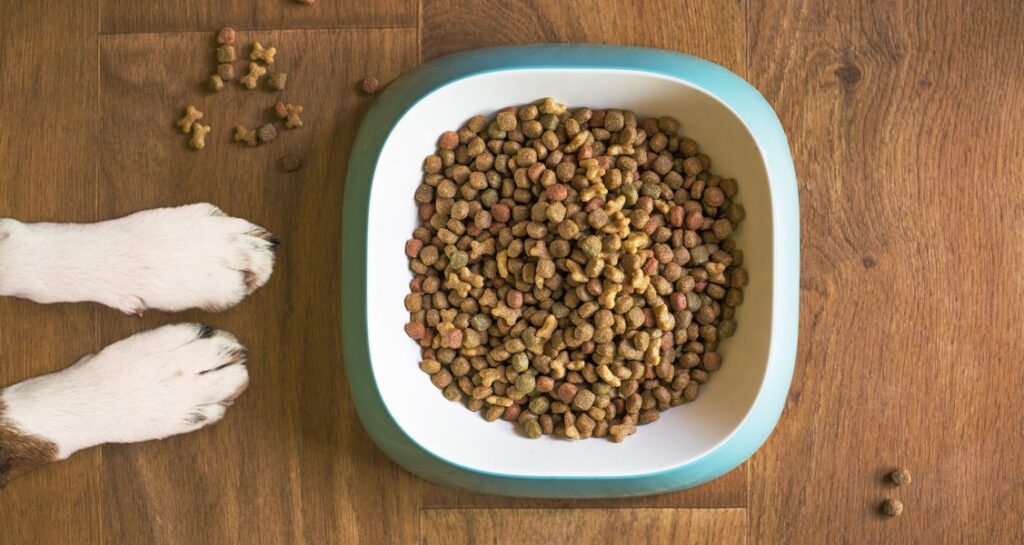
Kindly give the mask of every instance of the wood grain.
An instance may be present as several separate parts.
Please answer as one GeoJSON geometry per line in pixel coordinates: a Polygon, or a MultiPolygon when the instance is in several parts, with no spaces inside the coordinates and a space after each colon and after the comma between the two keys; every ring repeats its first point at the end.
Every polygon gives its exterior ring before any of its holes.
{"type": "Polygon", "coordinates": [[[423,0],[422,23],[422,58],[427,59],[467,49],[490,46],[538,43],[589,43],[633,45],[671,49],[705,57],[740,73],[746,69],[744,3],[737,0],[705,0],[682,2],[671,0],[656,0],[640,2],[606,2],[599,0],[556,1],[536,0],[423,0]]]}
{"type": "Polygon", "coordinates": [[[631,510],[615,509],[473,509],[423,510],[419,516],[423,545],[461,544],[466,545],[537,545],[555,543],[604,543],[611,544],[642,543],[651,545],[688,544],[740,545],[746,543],[747,514],[745,509],[661,509],[640,508],[631,510]]]}
{"type": "Polygon", "coordinates": [[[750,77],[776,108],[790,136],[800,181],[803,255],[800,359],[787,409],[772,439],[753,460],[751,532],[767,543],[1024,543],[1024,370],[1018,359],[1024,348],[1019,319],[1024,302],[1021,197],[1024,193],[1024,84],[1024,22],[1021,2],[978,2],[966,10],[958,2],[896,3],[797,3],[782,0],[750,3],[750,77]],[[880,479],[893,464],[906,464],[914,473],[914,483],[896,490],[880,479]],[[888,495],[901,498],[907,509],[899,520],[886,520],[876,513],[877,504],[888,495]]]}
{"type": "MultiPolygon", "coordinates": [[[[17,2],[6,5],[0,25],[0,121],[0,217],[15,217],[25,221],[88,221],[96,218],[97,176],[95,128],[100,116],[96,110],[98,86],[96,54],[97,13],[94,2],[74,0],[57,7],[54,2],[17,2]],[[70,42],[74,47],[56,47],[70,42]]],[[[0,491],[0,544],[100,542],[104,536],[98,487],[101,452],[96,450],[79,454],[61,465],[45,468],[21,478],[0,491]]],[[[67,366],[85,354],[100,348],[95,305],[38,305],[19,300],[0,298],[0,387],[67,366]]]]}
{"type": "Polygon", "coordinates": [[[214,31],[226,25],[240,29],[257,30],[395,27],[415,27],[417,23],[417,0],[385,0],[363,1],[322,0],[309,5],[292,0],[200,0],[141,2],[134,0],[100,0],[102,33],[180,32],[191,31],[214,31]]]}

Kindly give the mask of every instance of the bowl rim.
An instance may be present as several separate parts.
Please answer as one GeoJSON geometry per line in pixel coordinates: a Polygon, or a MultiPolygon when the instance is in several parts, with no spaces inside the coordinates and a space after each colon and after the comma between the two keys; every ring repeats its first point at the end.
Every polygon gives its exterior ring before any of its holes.
{"type": "Polygon", "coordinates": [[[434,59],[402,75],[378,96],[362,122],[353,145],[344,190],[342,249],[342,320],[343,354],[351,395],[362,424],[376,445],[400,466],[430,481],[486,493],[519,496],[569,498],[618,497],[667,492],[692,487],[723,475],[753,455],[772,432],[782,412],[789,389],[796,356],[799,303],[799,208],[795,170],[785,133],[773,109],[755,88],[732,72],[710,61],[670,51],[633,47],[586,45],[536,45],[478,49],[434,59]],[[749,130],[765,161],[772,207],[773,243],[773,264],[771,330],[764,378],[749,412],[725,440],[696,460],[651,473],[621,476],[534,476],[496,473],[466,467],[443,458],[415,442],[394,419],[380,393],[372,369],[367,328],[367,237],[370,191],[379,156],[394,127],[422,98],[455,81],[496,72],[539,69],[592,70],[616,70],[649,73],[676,80],[710,94],[732,110],[749,130]]]}

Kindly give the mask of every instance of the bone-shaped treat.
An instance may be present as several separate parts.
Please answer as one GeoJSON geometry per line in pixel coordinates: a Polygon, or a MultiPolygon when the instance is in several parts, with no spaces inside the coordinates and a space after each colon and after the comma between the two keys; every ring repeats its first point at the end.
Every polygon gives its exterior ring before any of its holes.
{"type": "Polygon", "coordinates": [[[211,126],[205,126],[197,122],[192,125],[192,135],[190,142],[191,147],[197,150],[202,150],[205,146],[205,137],[211,130],[211,126]]]}
{"type": "Polygon", "coordinates": [[[299,115],[303,112],[303,106],[300,105],[286,104],[287,118],[285,123],[286,129],[294,129],[303,126],[303,122],[299,115]]]}
{"type": "Polygon", "coordinates": [[[259,78],[263,77],[267,72],[266,68],[252,61],[249,65],[249,73],[239,79],[239,83],[248,89],[251,90],[256,89],[259,78]]]}
{"type": "Polygon", "coordinates": [[[204,114],[192,105],[188,105],[186,109],[185,114],[177,123],[183,133],[187,133],[191,132],[193,124],[203,118],[204,114]]]}
{"type": "Polygon", "coordinates": [[[257,132],[240,125],[235,127],[234,141],[243,142],[251,147],[257,146],[258,142],[257,132]]]}
{"type": "Polygon", "coordinates": [[[254,42],[250,55],[250,59],[254,61],[261,60],[269,64],[273,64],[276,53],[276,48],[271,46],[264,48],[260,42],[254,42]]]}

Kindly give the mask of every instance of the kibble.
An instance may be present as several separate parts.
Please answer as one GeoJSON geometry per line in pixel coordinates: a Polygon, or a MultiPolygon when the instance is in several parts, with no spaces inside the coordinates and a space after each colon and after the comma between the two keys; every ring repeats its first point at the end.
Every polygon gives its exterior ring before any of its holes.
{"type": "Polygon", "coordinates": [[[216,49],[216,57],[218,63],[233,63],[237,58],[236,48],[232,45],[222,45],[216,49]]]}
{"type": "Polygon", "coordinates": [[[272,74],[267,78],[267,82],[270,88],[277,91],[282,91],[286,88],[288,75],[283,72],[279,72],[272,74]]]}
{"type": "Polygon", "coordinates": [[[192,125],[192,134],[189,143],[192,148],[196,150],[202,150],[205,146],[205,138],[211,130],[211,126],[205,126],[197,122],[192,125]]]}
{"type": "Polygon", "coordinates": [[[263,77],[267,72],[266,68],[254,62],[249,62],[249,73],[239,79],[239,84],[250,90],[256,89],[259,79],[263,77]]]}
{"type": "Polygon", "coordinates": [[[186,134],[191,133],[193,124],[201,120],[204,116],[203,112],[199,111],[192,105],[188,105],[185,110],[185,114],[177,123],[182,132],[186,134]]]}
{"type": "Polygon", "coordinates": [[[285,127],[288,129],[295,129],[303,126],[303,122],[300,116],[304,109],[302,105],[286,104],[285,107],[286,111],[285,122],[285,127]]]}
{"type": "Polygon", "coordinates": [[[905,484],[909,484],[912,480],[911,472],[905,467],[900,467],[890,472],[889,477],[890,481],[897,486],[901,486],[905,484]]]}
{"type": "MultiPolygon", "coordinates": [[[[269,65],[274,64],[274,60],[276,53],[276,47],[265,47],[259,42],[254,42],[249,57],[251,61],[262,61],[269,65]]],[[[229,61],[220,61],[224,63],[229,61]]]]}
{"type": "Polygon", "coordinates": [[[236,40],[236,32],[234,28],[230,27],[223,27],[219,32],[217,38],[217,43],[224,45],[233,45],[236,40]]]}
{"type": "MultiPolygon", "coordinates": [[[[736,181],[712,175],[710,158],[700,152],[696,142],[678,135],[680,122],[667,117],[638,120],[634,113],[617,109],[570,109],[550,98],[534,104],[503,109],[491,117],[473,116],[463,127],[440,134],[435,152],[423,160],[423,181],[414,194],[422,223],[407,243],[406,252],[415,275],[405,305],[411,316],[405,332],[422,346],[424,357],[439,364],[424,370],[449,400],[460,400],[491,422],[500,418],[518,424],[527,438],[555,435],[572,440],[603,436],[619,443],[671,407],[697,400],[701,388],[723,364],[719,342],[736,331],[734,307],[742,302],[747,277],[732,235],[743,217],[736,181]],[[458,377],[457,393],[435,379],[458,377]]],[[[291,120],[291,104],[276,112],[291,120]]]]}
{"type": "Polygon", "coordinates": [[[277,131],[273,124],[267,123],[260,127],[257,132],[257,135],[260,142],[267,143],[271,142],[275,139],[277,135],[277,131]]]}
{"type": "Polygon", "coordinates": [[[217,70],[217,76],[221,78],[224,81],[230,81],[235,78],[235,74],[234,65],[230,63],[223,63],[218,65],[217,70]]]}
{"type": "Polygon", "coordinates": [[[235,127],[234,139],[235,141],[244,143],[251,147],[254,147],[258,145],[258,140],[257,131],[249,129],[240,125],[235,127]]]}
{"type": "Polygon", "coordinates": [[[377,92],[380,86],[380,81],[376,77],[370,76],[366,76],[361,82],[361,89],[364,93],[369,94],[373,94],[377,92]]]}
{"type": "Polygon", "coordinates": [[[903,513],[904,507],[903,503],[899,500],[890,498],[883,501],[880,507],[880,511],[885,515],[891,517],[898,517],[903,513]]]}
{"type": "Polygon", "coordinates": [[[303,161],[298,155],[292,154],[287,154],[281,158],[281,166],[283,170],[290,173],[295,172],[301,169],[303,165],[303,161]]]}
{"type": "Polygon", "coordinates": [[[218,74],[214,74],[209,77],[207,84],[208,88],[212,92],[218,92],[222,90],[224,86],[224,81],[218,74]]]}

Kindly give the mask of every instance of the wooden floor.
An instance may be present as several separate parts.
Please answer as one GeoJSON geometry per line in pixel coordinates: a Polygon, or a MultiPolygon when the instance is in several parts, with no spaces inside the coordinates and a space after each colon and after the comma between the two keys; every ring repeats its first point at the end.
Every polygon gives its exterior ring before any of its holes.
{"type": "Polygon", "coordinates": [[[1018,544],[1024,542],[1024,66],[1024,3],[1018,0],[904,2],[755,0],[648,1],[644,2],[464,0],[327,1],[305,6],[284,0],[139,2],[135,0],[6,1],[0,28],[0,214],[26,220],[92,221],[150,207],[206,200],[272,229],[285,241],[273,281],[238,308],[213,317],[195,313],[130,318],[96,306],[40,306],[17,300],[0,301],[0,386],[61,368],[81,355],[146,327],[200,317],[237,334],[250,349],[252,385],[221,425],[164,442],[93,449],[14,482],[0,494],[0,544],[215,544],[708,543],[722,544],[937,543],[1018,544]],[[651,498],[608,501],[538,501],[489,497],[442,489],[400,470],[371,445],[350,404],[339,349],[339,234],[344,175],[355,129],[372,100],[353,91],[357,81],[369,73],[387,83],[422,60],[479,46],[535,42],[590,42],[646,45],[699,54],[751,80],[775,108],[789,135],[800,182],[803,255],[800,347],[792,390],[776,432],[754,458],[727,476],[693,490],[651,498]],[[210,32],[227,23],[238,27],[243,42],[259,39],[279,46],[278,65],[291,74],[286,99],[306,105],[307,126],[255,151],[229,144],[229,127],[242,120],[256,125],[274,100],[267,92],[203,94],[196,83],[209,72],[210,32]],[[205,152],[189,153],[172,123],[187,102],[206,110],[214,131],[205,152]],[[915,482],[898,490],[885,486],[881,476],[896,462],[912,468],[915,482]],[[890,521],[876,514],[877,503],[892,494],[907,504],[903,517],[890,521]],[[284,153],[300,153],[308,163],[299,173],[284,173],[276,164],[284,153]]]}

